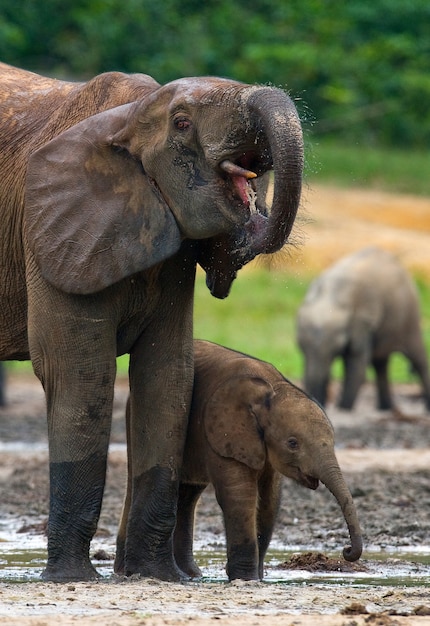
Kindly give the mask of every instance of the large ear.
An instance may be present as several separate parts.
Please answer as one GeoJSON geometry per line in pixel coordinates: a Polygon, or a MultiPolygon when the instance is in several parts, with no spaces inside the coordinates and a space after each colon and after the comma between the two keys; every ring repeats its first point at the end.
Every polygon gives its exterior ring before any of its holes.
{"type": "Polygon", "coordinates": [[[235,376],[222,383],[207,402],[204,412],[204,422],[206,435],[210,445],[216,453],[222,456],[232,458],[256,470],[263,469],[266,457],[266,451],[263,436],[263,432],[258,423],[258,416],[261,411],[269,409],[273,391],[271,385],[262,379],[249,376],[235,376]]]}
{"type": "Polygon", "coordinates": [[[33,154],[29,160],[26,185],[25,224],[29,246],[45,279],[61,290],[72,293],[85,294],[96,292],[130,275],[150,267],[174,254],[180,247],[181,235],[173,215],[156,187],[146,175],[140,162],[131,156],[129,152],[115,141],[115,136],[130,123],[133,104],[127,104],[90,117],[61,134],[33,154]]]}

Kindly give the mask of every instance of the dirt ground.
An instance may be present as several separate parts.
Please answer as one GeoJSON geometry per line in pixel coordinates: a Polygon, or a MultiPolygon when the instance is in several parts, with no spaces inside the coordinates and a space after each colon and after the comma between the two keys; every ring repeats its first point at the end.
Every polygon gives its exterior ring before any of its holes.
{"type": "MultiPolygon", "coordinates": [[[[430,553],[430,417],[425,412],[415,383],[395,387],[395,394],[401,414],[381,413],[374,408],[374,390],[370,384],[363,389],[354,412],[339,411],[332,402],[327,409],[336,431],[338,458],[355,501],[363,528],[365,551],[363,558],[346,573],[347,579],[335,584],[328,569],[342,570],[346,565],[341,556],[342,547],[348,543],[347,529],[336,502],[323,486],[313,493],[284,479],[282,504],[272,544],[287,551],[286,563],[267,564],[267,579],[276,579],[280,567],[297,568],[297,576],[282,582],[247,583],[208,579],[177,585],[150,580],[121,580],[109,576],[96,583],[53,584],[38,582],[19,583],[8,580],[0,581],[0,622],[9,625],[57,626],[102,624],[108,626],[156,626],[187,623],[204,626],[218,622],[223,624],[308,626],[316,623],[322,626],[383,626],[430,625],[430,592],[424,581],[430,582],[430,557],[426,563],[416,555],[430,553]],[[393,584],[393,572],[403,572],[400,584],[393,584]],[[387,554],[382,566],[378,558],[387,554]]],[[[342,255],[368,244],[378,244],[399,254],[406,266],[427,276],[430,271],[430,200],[365,191],[350,191],[320,187],[305,190],[306,221],[299,227],[303,245],[288,257],[291,266],[316,272],[342,255]]],[[[29,376],[11,376],[8,381],[8,406],[0,411],[0,523],[15,519],[24,537],[43,533],[48,507],[48,476],[44,398],[39,383],[29,376]],[[23,442],[34,444],[31,448],[21,447],[23,442]]],[[[106,554],[98,554],[111,562],[124,490],[125,464],[123,409],[127,390],[126,380],[119,380],[117,386],[107,484],[98,533],[107,546],[106,554]]],[[[224,550],[222,518],[210,488],[203,496],[198,513],[196,535],[198,545],[224,550]]]]}

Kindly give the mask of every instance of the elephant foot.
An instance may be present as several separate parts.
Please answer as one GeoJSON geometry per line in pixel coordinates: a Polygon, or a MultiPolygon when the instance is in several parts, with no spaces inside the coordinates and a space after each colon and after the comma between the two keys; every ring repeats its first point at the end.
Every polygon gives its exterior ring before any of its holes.
{"type": "Polygon", "coordinates": [[[238,579],[248,581],[254,581],[263,580],[259,573],[257,566],[236,564],[234,565],[227,563],[226,569],[226,573],[230,582],[238,579]]]}
{"type": "Polygon", "coordinates": [[[183,570],[190,578],[201,578],[202,576],[202,572],[199,567],[195,564],[192,565],[194,566],[190,566],[190,567],[183,570]]]}
{"type": "Polygon", "coordinates": [[[193,579],[196,578],[200,578],[202,577],[202,573],[200,569],[193,560],[186,563],[178,563],[179,568],[183,572],[189,577],[193,579]]]}
{"type": "Polygon", "coordinates": [[[189,581],[191,577],[186,573],[179,569],[176,563],[167,563],[164,561],[160,563],[153,563],[142,565],[137,568],[133,568],[125,567],[124,575],[127,577],[135,576],[137,575],[146,578],[154,578],[162,581],[171,582],[184,582],[189,581]]]}
{"type": "Polygon", "coordinates": [[[72,564],[68,563],[64,565],[48,563],[41,575],[42,580],[53,582],[67,582],[90,581],[99,579],[101,576],[89,561],[86,563],[72,564]]]}
{"type": "Polygon", "coordinates": [[[243,572],[239,572],[231,575],[228,574],[229,582],[233,582],[234,580],[253,581],[261,581],[262,579],[259,575],[243,572]]]}
{"type": "Polygon", "coordinates": [[[239,579],[249,581],[260,580],[259,571],[258,547],[257,542],[249,539],[244,538],[241,543],[235,544],[229,547],[227,560],[226,571],[229,581],[239,579]]]}

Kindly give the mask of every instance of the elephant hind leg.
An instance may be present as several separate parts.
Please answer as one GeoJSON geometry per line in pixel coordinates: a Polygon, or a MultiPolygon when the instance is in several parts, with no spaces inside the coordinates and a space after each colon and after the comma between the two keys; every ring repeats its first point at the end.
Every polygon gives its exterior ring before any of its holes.
{"type": "Polygon", "coordinates": [[[381,410],[388,410],[393,408],[393,402],[390,390],[388,378],[388,357],[377,359],[372,359],[372,364],[375,371],[378,397],[378,408],[381,410]]]}
{"type": "Polygon", "coordinates": [[[206,487],[206,484],[192,484],[180,483],[178,500],[177,521],[174,536],[174,554],[176,562],[181,571],[193,578],[201,577],[203,574],[195,562],[193,555],[193,539],[194,531],[195,511],[197,503],[202,493],[206,487]]]}
{"type": "Polygon", "coordinates": [[[341,397],[339,403],[339,408],[347,410],[352,410],[356,400],[359,390],[365,379],[366,367],[368,363],[368,351],[365,346],[361,352],[355,352],[350,349],[343,355],[344,371],[344,379],[341,397]]]}
{"type": "Polygon", "coordinates": [[[428,361],[426,350],[422,340],[422,336],[417,333],[415,337],[410,341],[410,345],[404,355],[408,358],[415,373],[417,374],[421,381],[426,408],[430,412],[430,381],[428,361]]]}

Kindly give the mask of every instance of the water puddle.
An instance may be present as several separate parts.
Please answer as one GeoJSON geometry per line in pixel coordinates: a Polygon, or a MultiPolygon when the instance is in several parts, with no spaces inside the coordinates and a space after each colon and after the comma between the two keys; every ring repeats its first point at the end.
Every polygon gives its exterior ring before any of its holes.
{"type": "MultiPolygon", "coordinates": [[[[266,559],[264,583],[277,584],[284,583],[300,585],[311,583],[319,583],[331,585],[387,586],[404,587],[428,586],[430,579],[430,548],[418,553],[386,552],[366,552],[360,561],[364,571],[343,572],[311,571],[296,569],[287,569],[282,565],[289,560],[292,555],[305,554],[310,551],[303,548],[293,551],[278,550],[274,549],[268,551],[266,559]]],[[[198,551],[195,559],[204,573],[204,579],[212,582],[225,580],[225,553],[217,553],[205,551],[198,551]]],[[[339,559],[339,554],[327,555],[339,559]]]]}
{"type": "MultiPolygon", "coordinates": [[[[328,585],[413,587],[428,586],[430,578],[430,545],[413,551],[409,548],[404,551],[399,550],[369,551],[365,553],[360,561],[361,571],[308,571],[304,569],[287,569],[282,565],[294,555],[306,553],[310,550],[303,547],[286,551],[274,547],[267,553],[264,580],[266,584],[274,584],[305,585],[313,583],[328,585]]],[[[46,537],[42,534],[23,533],[18,531],[15,520],[15,527],[6,522],[0,523],[0,580],[7,582],[27,582],[39,580],[46,561],[46,537]]],[[[203,581],[212,582],[226,582],[225,565],[225,548],[217,542],[216,547],[210,548],[198,544],[195,555],[196,561],[203,572],[203,581]]],[[[93,562],[100,574],[106,578],[112,577],[115,537],[103,537],[93,540],[91,553],[93,562]],[[104,555],[103,560],[97,559],[97,555],[104,555]]],[[[327,555],[339,560],[339,553],[327,555]]]]}

